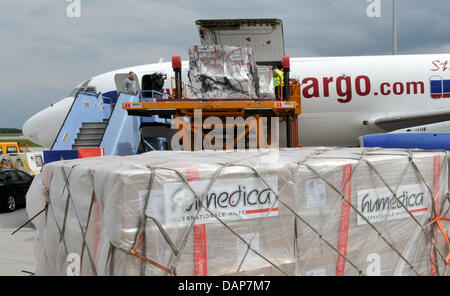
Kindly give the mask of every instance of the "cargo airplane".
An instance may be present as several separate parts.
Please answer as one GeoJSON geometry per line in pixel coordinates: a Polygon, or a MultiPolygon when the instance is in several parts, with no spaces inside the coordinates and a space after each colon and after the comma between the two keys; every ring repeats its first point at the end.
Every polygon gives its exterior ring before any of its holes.
{"type": "MultiPolygon", "coordinates": [[[[349,57],[333,57],[291,58],[291,77],[299,80],[301,84],[302,106],[302,113],[299,117],[299,142],[304,146],[328,145],[347,146],[357,146],[359,137],[367,134],[393,132],[438,133],[450,133],[450,54],[426,54],[422,55],[396,55],[349,57]]],[[[140,86],[144,76],[157,72],[172,74],[171,63],[156,63],[116,70],[96,76],[80,84],[66,97],[28,119],[23,126],[23,132],[26,137],[46,147],[51,147],[76,95],[80,90],[92,87],[113,99],[117,97],[120,86],[116,85],[115,77],[118,73],[125,75],[130,71],[136,73],[140,86]]],[[[188,62],[183,61],[183,81],[187,81],[188,62]]],[[[171,87],[168,79],[164,88],[171,87]]]]}

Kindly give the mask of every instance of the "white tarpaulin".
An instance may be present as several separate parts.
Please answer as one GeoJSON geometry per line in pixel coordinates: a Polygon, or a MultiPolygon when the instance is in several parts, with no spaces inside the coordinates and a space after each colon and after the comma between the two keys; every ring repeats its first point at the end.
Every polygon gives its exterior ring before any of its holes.
{"type": "Polygon", "coordinates": [[[450,251],[433,217],[448,217],[448,154],[441,152],[347,148],[303,148],[260,151],[206,151],[196,152],[158,151],[127,157],[107,157],[61,161],[48,164],[34,180],[27,196],[27,212],[31,217],[48,205],[47,211],[33,222],[37,229],[36,245],[37,275],[66,275],[73,268],[73,258],[79,258],[79,272],[83,275],[382,275],[449,275],[444,259],[450,251]]]}

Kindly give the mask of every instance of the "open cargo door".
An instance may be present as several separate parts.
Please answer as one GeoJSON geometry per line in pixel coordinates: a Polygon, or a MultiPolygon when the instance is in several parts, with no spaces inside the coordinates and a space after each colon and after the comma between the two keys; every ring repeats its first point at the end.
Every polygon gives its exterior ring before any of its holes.
{"type": "MultiPolygon", "coordinates": [[[[130,73],[117,73],[119,74],[115,74],[114,78],[116,87],[118,94],[125,91],[123,88],[123,82],[128,78],[129,74],[130,73]]],[[[139,78],[136,73],[135,73],[137,81],[136,86],[138,91],[142,90],[141,89],[139,81],[139,78]]]]}
{"type": "Polygon", "coordinates": [[[252,47],[257,65],[281,65],[282,58],[285,54],[284,39],[282,21],[279,19],[224,19],[222,20],[198,20],[195,22],[199,32],[202,45],[231,45],[241,47],[252,47]]]}

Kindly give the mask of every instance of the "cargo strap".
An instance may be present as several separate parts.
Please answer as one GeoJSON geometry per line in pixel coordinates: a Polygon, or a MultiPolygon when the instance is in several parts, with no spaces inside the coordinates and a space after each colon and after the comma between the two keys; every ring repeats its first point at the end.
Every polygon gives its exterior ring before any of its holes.
{"type": "MultiPolygon", "coordinates": [[[[88,251],[87,252],[89,261],[94,275],[97,275],[97,269],[96,271],[95,261],[91,253],[89,248],[87,248],[86,240],[87,228],[84,228],[80,222],[81,220],[75,207],[72,198],[70,190],[69,181],[71,175],[74,169],[78,165],[73,165],[68,175],[67,175],[63,167],[62,169],[62,174],[64,178],[65,182],[65,187],[63,188],[67,190],[67,195],[65,211],[63,223],[62,228],[60,232],[60,242],[63,241],[66,249],[66,254],[68,251],[65,240],[65,232],[67,224],[68,215],[69,211],[68,210],[70,205],[72,205],[73,211],[77,219],[78,225],[80,229],[83,241],[82,251],[82,255],[84,254],[84,250],[88,251]]],[[[91,198],[91,205],[95,199],[94,189],[91,198]]],[[[80,264],[80,272],[82,269],[82,260],[80,264]]],[[[89,215],[88,220],[91,219],[89,215]]],[[[63,190],[63,195],[65,190],[63,190]]]]}
{"type": "MultiPolygon", "coordinates": [[[[347,172],[348,178],[343,178],[343,188],[337,188],[327,180],[315,169],[305,162],[313,157],[308,157],[304,161],[297,163],[297,168],[302,166],[307,168],[321,179],[332,189],[336,192],[343,204],[363,219],[373,231],[377,233],[380,239],[384,241],[411,269],[411,271],[418,275],[414,267],[375,226],[360,212],[356,206],[352,204],[348,190],[356,171],[360,164],[365,163],[380,179],[393,195],[393,196],[415,223],[420,227],[425,238],[429,241],[439,258],[441,254],[425,230],[427,226],[421,225],[414,215],[409,211],[396,194],[401,183],[406,174],[406,171],[412,167],[416,171],[419,178],[427,188],[430,193],[430,197],[433,202],[433,220],[448,243],[448,236],[443,227],[441,222],[450,220],[448,217],[440,217],[446,214],[436,215],[436,207],[435,198],[439,196],[441,186],[435,186],[439,183],[435,182],[433,191],[415,164],[411,154],[409,156],[409,164],[405,169],[396,188],[391,187],[372,164],[365,157],[365,153],[372,150],[365,150],[358,162],[347,172]]],[[[202,202],[207,194],[223,171],[225,169],[231,167],[243,167],[247,168],[255,174],[267,187],[271,189],[270,185],[258,170],[249,165],[226,163],[217,169],[209,183],[203,194],[196,193],[186,179],[183,173],[175,169],[159,167],[151,167],[152,172],[149,184],[149,190],[144,210],[144,214],[148,204],[156,169],[163,170],[168,170],[177,174],[186,187],[201,204],[190,227],[184,236],[179,250],[174,249],[173,244],[169,244],[171,247],[175,256],[169,268],[162,265],[145,256],[145,220],[141,228],[142,232],[136,236],[137,240],[136,246],[126,252],[140,259],[144,262],[152,265],[170,275],[176,275],[174,271],[186,245],[188,240],[192,238],[191,234],[195,231],[195,222],[198,218],[200,207],[206,211],[239,239],[248,246],[248,250],[252,251],[274,267],[285,274],[288,274],[282,270],[273,262],[258,251],[251,247],[251,241],[249,242],[243,238],[213,212],[208,209],[202,202]]],[[[279,203],[315,233],[325,243],[362,275],[362,270],[355,265],[344,253],[344,249],[339,248],[332,243],[317,229],[307,221],[278,195],[283,189],[272,190],[279,203]]],[[[439,180],[444,170],[435,170],[435,180],[439,180]]],[[[56,225],[60,231],[62,240],[65,247],[64,231],[61,230],[55,217],[56,225]]],[[[450,253],[446,258],[442,257],[448,266],[450,258],[450,253]]],[[[448,158],[448,154],[442,162],[442,167],[447,164],[448,158]]],[[[70,177],[63,172],[66,183],[70,177]]],[[[85,239],[85,233],[82,229],[83,239],[85,239]]],[[[66,218],[64,221],[63,230],[65,229],[66,218]]],[[[440,162],[440,159],[435,158],[435,162],[440,162]]],[[[68,189],[68,198],[70,200],[70,193],[68,189]]],[[[162,226],[158,226],[159,230],[163,230],[162,226]]],[[[152,218],[144,215],[146,219],[152,218]]],[[[87,250],[90,258],[89,249],[87,250]]],[[[169,238],[165,235],[166,240],[169,238]]]]}
{"type": "MultiPolygon", "coordinates": [[[[412,153],[412,150],[408,150],[409,158],[409,164],[405,169],[400,179],[399,185],[395,189],[395,191],[381,175],[378,171],[369,161],[365,160],[366,164],[369,166],[382,182],[391,193],[398,203],[406,212],[417,225],[420,229],[425,239],[431,244],[433,253],[432,256],[434,256],[434,253],[443,260],[445,260],[444,256],[436,246],[432,239],[428,234],[425,226],[421,224],[413,214],[398,197],[396,194],[396,192],[404,177],[409,167],[412,167],[423,184],[427,189],[430,195],[432,207],[432,213],[436,213],[436,207],[435,196],[439,196],[441,188],[430,189],[431,188],[414,161],[412,153]]],[[[438,163],[438,159],[436,156],[433,161],[434,161],[434,185],[436,185],[436,179],[441,178],[443,174],[444,170],[437,170],[438,163]]],[[[395,248],[391,247],[409,266],[413,272],[417,274],[417,271],[413,270],[412,265],[401,256],[395,248]]],[[[447,163],[448,159],[448,153],[442,161],[441,167],[447,163]]]]}
{"type": "MultiPolygon", "coordinates": [[[[342,201],[341,216],[341,221],[339,235],[338,248],[341,253],[347,256],[348,240],[349,229],[350,221],[350,206],[346,201],[342,201]]],[[[343,179],[342,183],[343,185],[342,194],[345,196],[349,203],[351,203],[352,190],[351,178],[352,180],[352,164],[346,164],[343,169],[343,179]]],[[[338,257],[336,265],[336,276],[344,276],[345,272],[345,264],[346,262],[344,258],[338,254],[338,257]]]]}
{"type": "MultiPolygon", "coordinates": [[[[268,258],[255,249],[251,247],[251,243],[246,240],[221,219],[212,211],[204,205],[203,199],[211,189],[217,179],[221,174],[224,169],[231,167],[244,167],[249,169],[254,172],[257,177],[261,179],[266,186],[271,189],[269,185],[254,167],[246,165],[238,165],[231,163],[226,163],[217,169],[210,181],[203,194],[200,195],[194,191],[184,176],[179,170],[161,167],[155,167],[152,169],[159,169],[171,171],[177,174],[186,187],[194,196],[200,202],[200,206],[196,213],[194,218],[180,245],[178,253],[175,254],[175,258],[173,260],[171,270],[175,270],[179,260],[194,228],[199,213],[202,208],[206,211],[228,230],[236,236],[242,242],[247,245],[248,250],[250,250],[283,274],[288,276],[288,273],[283,270],[268,258]]],[[[279,199],[278,193],[274,192],[276,199],[279,199]]],[[[241,266],[245,256],[244,257],[240,265],[241,266]]],[[[268,215],[271,212],[267,212],[268,215]]]]}
{"type": "Polygon", "coordinates": [[[46,204],[45,207],[34,216],[22,225],[11,234],[12,235],[13,235],[23,228],[24,227],[29,223],[31,222],[38,216],[44,212],[46,212],[48,208],[48,204],[46,204]]]}
{"type": "Polygon", "coordinates": [[[442,234],[446,242],[449,243],[449,238],[445,230],[442,225],[441,221],[450,221],[450,218],[444,217],[436,217],[434,220],[438,226],[438,227],[442,234]]]}
{"type": "MultiPolygon", "coordinates": [[[[312,158],[311,156],[296,165],[300,166],[304,166],[309,169],[325,182],[329,186],[340,195],[344,204],[352,210],[365,221],[394,252],[410,267],[412,272],[418,274],[414,267],[381,233],[371,222],[367,220],[361,212],[353,205],[349,199],[349,186],[355,171],[361,163],[366,163],[369,167],[380,179],[393,195],[397,201],[422,230],[423,234],[428,241],[432,242],[431,238],[426,234],[425,228],[407,208],[401,201],[396,194],[397,188],[392,188],[381,175],[378,171],[365,157],[366,152],[374,150],[366,150],[352,170],[347,172],[348,178],[343,179],[347,186],[343,186],[342,190],[338,189],[324,178],[313,168],[305,163],[312,158]]],[[[225,168],[235,166],[246,167],[255,173],[258,178],[270,188],[270,186],[257,170],[250,166],[228,163],[219,168],[214,175],[203,194],[196,193],[190,185],[187,179],[191,179],[193,172],[188,173],[186,177],[180,171],[173,169],[158,167],[152,167],[152,177],[156,169],[162,169],[175,172],[180,178],[190,192],[194,195],[197,200],[201,201],[225,168]]],[[[175,258],[172,262],[170,270],[152,260],[143,256],[137,251],[137,247],[129,253],[171,275],[175,274],[171,270],[175,270],[176,266],[190,235],[193,231],[195,237],[195,220],[197,220],[198,212],[190,228],[187,232],[178,252],[174,252],[175,258]]],[[[343,253],[344,249],[337,248],[330,242],[316,229],[311,225],[293,209],[279,198],[278,193],[274,192],[276,199],[309,228],[317,234],[321,240],[325,243],[354,268],[358,270],[359,274],[364,273],[343,253]]],[[[243,239],[240,235],[236,233],[225,223],[218,217],[201,203],[201,207],[209,213],[247,245],[248,249],[252,251],[277,269],[286,274],[275,264],[256,250],[252,248],[250,243],[243,239]]],[[[440,188],[432,190],[416,166],[411,154],[409,154],[410,160],[401,177],[399,183],[401,183],[408,169],[412,167],[417,173],[419,177],[428,189],[433,200],[439,194],[440,188]]],[[[436,171],[436,178],[440,176],[444,170],[436,171]]],[[[436,251],[438,256],[442,256],[434,244],[432,246],[436,251]]],[[[141,245],[143,238],[139,237],[138,247],[141,245]]],[[[442,163],[446,163],[448,160],[446,156],[442,163]]],[[[450,253],[445,261],[448,262],[450,258],[450,253]]],[[[448,217],[441,220],[447,221],[448,217]]],[[[149,194],[150,196],[151,187],[150,187],[149,194]]],[[[436,163],[439,160],[435,159],[436,163]]],[[[320,153],[316,153],[315,156],[320,153]]]]}
{"type": "MultiPolygon", "coordinates": [[[[154,261],[143,256],[138,251],[136,246],[133,251],[134,252],[128,251],[128,252],[148,263],[153,265],[166,272],[168,272],[165,269],[169,270],[168,274],[175,274],[169,271],[174,271],[192,232],[195,232],[195,222],[198,218],[199,211],[203,208],[205,210],[220,223],[237,237],[241,241],[247,245],[247,252],[242,260],[238,270],[238,272],[247,255],[248,251],[251,251],[283,274],[288,275],[288,273],[283,270],[268,258],[255,249],[251,247],[251,241],[249,242],[243,238],[213,212],[205,206],[202,200],[212,187],[219,176],[220,176],[224,169],[231,167],[242,167],[247,168],[251,171],[270,189],[272,188],[259,171],[249,165],[226,163],[219,168],[215,172],[203,194],[196,193],[190,185],[187,179],[191,179],[193,172],[188,173],[186,177],[179,170],[162,167],[149,167],[152,171],[152,176],[154,176],[156,170],[166,170],[171,171],[178,175],[181,180],[187,188],[194,196],[200,202],[200,206],[190,227],[186,233],[179,249],[176,253],[173,249],[175,257],[172,262],[170,270],[154,261]]],[[[298,219],[318,235],[322,241],[323,241],[361,274],[362,272],[350,259],[323,237],[321,233],[311,225],[293,209],[281,199],[277,192],[272,190],[276,198],[271,206],[272,209],[276,201],[280,203],[298,219]]],[[[306,165],[309,169],[310,167],[304,163],[321,153],[318,151],[316,152],[297,164],[299,166],[306,165]]],[[[149,185],[149,192],[148,194],[145,208],[147,208],[148,199],[150,195],[153,180],[150,180],[149,185]]],[[[146,244],[139,235],[137,246],[140,246],[142,242],[144,246],[146,244]]],[[[345,196],[341,197],[346,200],[345,196]]],[[[329,184],[326,180],[325,182],[329,184]]]]}
{"type": "Polygon", "coordinates": [[[207,276],[208,272],[207,265],[208,267],[207,250],[207,241],[206,224],[199,224],[194,226],[193,232],[194,234],[194,262],[195,276],[207,276]]]}
{"type": "MultiPolygon", "coordinates": [[[[88,213],[87,222],[85,229],[84,229],[85,233],[87,233],[89,226],[90,223],[93,206],[96,198],[95,197],[95,191],[93,190],[91,194],[91,200],[88,213]]],[[[82,268],[84,253],[85,249],[87,249],[87,245],[86,240],[84,235],[83,240],[82,249],[81,251],[80,270],[82,270],[82,268]]],[[[92,175],[90,175],[91,182],[94,189],[94,184],[92,175]]],[[[83,228],[81,229],[82,231],[83,229],[83,228]]]]}
{"type": "MultiPolygon", "coordinates": [[[[194,270],[195,276],[208,276],[207,268],[208,264],[207,263],[207,241],[206,224],[198,224],[194,226],[193,232],[194,236],[194,270]]],[[[200,181],[200,175],[198,169],[188,169],[186,172],[187,181],[190,182],[196,181],[200,181]]],[[[214,47],[217,56],[216,49],[214,45],[214,47]]]]}
{"type": "Polygon", "coordinates": [[[130,254],[152,265],[165,272],[171,276],[173,276],[173,275],[169,269],[154,261],[149,258],[146,257],[141,255],[138,249],[141,245],[144,239],[144,234],[141,234],[137,243],[135,249],[129,251],[130,254]]]}
{"type": "MultiPolygon", "coordinates": [[[[341,197],[343,201],[349,205],[353,211],[365,221],[369,227],[373,229],[378,234],[379,238],[385,242],[399,257],[404,262],[408,265],[411,271],[417,275],[419,274],[414,267],[402,254],[380,231],[375,225],[371,222],[358,210],[356,206],[351,203],[343,193],[321,175],[319,172],[309,165],[305,163],[305,167],[312,171],[317,177],[321,179],[341,197]]],[[[384,179],[375,167],[365,158],[365,154],[370,151],[375,151],[378,149],[368,149],[363,152],[360,159],[353,170],[354,172],[361,163],[366,163],[370,169],[374,172],[409,216],[413,219],[422,230],[424,236],[432,245],[433,250],[440,258],[445,259],[443,256],[433,243],[432,239],[427,234],[424,227],[414,216],[411,212],[398,197],[396,193],[398,188],[393,189],[384,179]]],[[[407,171],[410,166],[415,170],[423,183],[427,187],[433,201],[433,213],[435,210],[434,196],[439,194],[440,190],[432,190],[420,172],[415,163],[409,150],[409,163],[403,172],[399,184],[401,184],[401,182],[405,176],[407,171]]],[[[354,267],[355,266],[341,251],[334,247],[332,247],[335,251],[354,267]]],[[[326,241],[321,234],[316,231],[322,240],[330,246],[329,242],[326,241]]],[[[442,163],[448,162],[447,155],[442,163]]],[[[443,170],[440,170],[438,175],[441,176],[443,170]]],[[[362,274],[361,270],[358,269],[359,273],[362,274]]],[[[313,231],[311,226],[307,224],[313,231]]],[[[298,216],[293,212],[294,215],[298,216]]]]}
{"type": "MultiPolygon", "coordinates": [[[[432,194],[433,199],[434,203],[434,207],[432,209],[433,217],[437,217],[440,215],[439,206],[440,179],[440,173],[441,169],[440,156],[436,154],[433,158],[433,182],[434,190],[432,194]]],[[[431,275],[436,277],[439,273],[438,272],[436,260],[436,251],[438,243],[438,236],[437,234],[438,230],[435,230],[435,240],[431,255],[431,275]]],[[[445,258],[444,261],[445,263],[445,258]]]]}
{"type": "MultiPolygon", "coordinates": [[[[450,220],[450,218],[444,217],[436,217],[434,220],[436,223],[446,242],[449,243],[450,243],[449,237],[444,228],[441,222],[441,221],[445,221],[449,222],[450,220]]],[[[450,265],[450,251],[449,253],[445,259],[445,265],[450,265]]]]}
{"type": "MultiPolygon", "coordinates": [[[[146,242],[145,238],[146,228],[146,219],[153,221],[171,249],[174,255],[177,256],[179,253],[175,245],[170,238],[169,234],[165,230],[163,226],[158,220],[153,217],[147,215],[146,210],[148,206],[149,201],[151,194],[156,173],[154,167],[148,166],[150,170],[150,179],[148,185],[148,192],[146,197],[144,206],[143,210],[143,214],[144,220],[140,221],[140,226],[135,240],[135,244],[133,250],[126,252],[141,259],[142,260],[141,271],[140,271],[142,276],[145,275],[145,263],[148,263],[157,267],[161,269],[171,275],[175,276],[176,272],[175,268],[171,271],[165,267],[144,256],[146,253],[146,242]],[[142,251],[142,254],[138,251],[139,247],[142,251]]],[[[112,268],[113,261],[111,256],[111,261],[110,274],[112,274],[113,266],[112,268]]]]}

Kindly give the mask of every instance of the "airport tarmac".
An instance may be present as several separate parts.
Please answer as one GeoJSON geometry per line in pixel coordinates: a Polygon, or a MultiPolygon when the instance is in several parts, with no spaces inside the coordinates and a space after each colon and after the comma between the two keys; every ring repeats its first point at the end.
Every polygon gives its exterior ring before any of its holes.
{"type": "Polygon", "coordinates": [[[23,136],[0,136],[0,141],[15,140],[28,140],[23,136]]]}
{"type": "Polygon", "coordinates": [[[36,262],[34,254],[34,247],[35,227],[30,223],[13,235],[10,235],[28,220],[26,209],[23,208],[11,213],[0,212],[0,276],[29,276],[30,274],[22,271],[34,272],[35,270],[36,262]]]}

